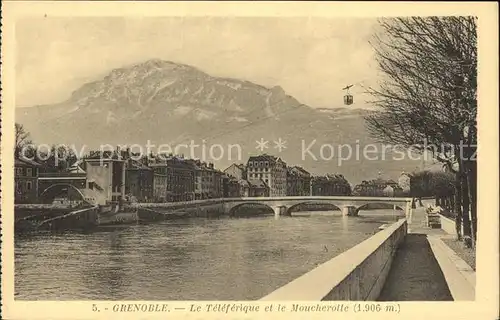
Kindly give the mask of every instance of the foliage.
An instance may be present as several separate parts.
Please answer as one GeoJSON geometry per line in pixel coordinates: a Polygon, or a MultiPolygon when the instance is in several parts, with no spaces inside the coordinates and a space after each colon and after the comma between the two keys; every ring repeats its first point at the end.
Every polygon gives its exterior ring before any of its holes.
{"type": "Polygon", "coordinates": [[[378,89],[369,89],[375,100],[371,102],[380,110],[366,117],[368,130],[376,137],[380,137],[382,141],[422,150],[425,143],[438,159],[451,163],[457,159],[452,149],[460,143],[465,128],[476,124],[477,106],[476,94],[477,88],[477,46],[476,19],[472,17],[412,17],[408,18],[384,19],[380,21],[383,32],[375,37],[372,43],[375,50],[379,67],[384,76],[378,89]]]}
{"type": "Polygon", "coordinates": [[[447,175],[429,177],[429,173],[423,173],[416,179],[414,192],[423,195],[429,192],[448,195],[453,183],[457,230],[463,222],[465,235],[472,235],[475,241],[476,227],[476,163],[463,157],[462,147],[464,142],[468,147],[477,142],[476,120],[477,113],[477,18],[465,16],[450,16],[446,17],[417,17],[380,19],[381,32],[375,36],[372,42],[382,76],[378,88],[370,88],[369,92],[374,99],[372,103],[378,110],[365,118],[369,132],[378,140],[419,151],[428,150],[451,171],[456,173],[454,179],[447,175]],[[472,219],[472,232],[469,220],[469,207],[472,219]],[[454,170],[454,164],[458,164],[458,170],[454,170]]]}
{"type": "Polygon", "coordinates": [[[21,152],[26,153],[26,156],[32,156],[34,152],[33,148],[29,145],[32,145],[32,141],[31,141],[29,133],[27,132],[22,124],[16,123],[15,124],[15,140],[14,153],[15,157],[19,157],[22,156],[21,152]],[[25,150],[22,149],[25,148],[25,150]]]}

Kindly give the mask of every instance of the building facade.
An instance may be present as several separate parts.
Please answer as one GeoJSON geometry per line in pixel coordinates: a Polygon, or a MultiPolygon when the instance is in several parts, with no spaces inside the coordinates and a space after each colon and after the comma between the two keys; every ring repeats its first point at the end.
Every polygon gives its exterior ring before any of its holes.
{"type": "Polygon", "coordinates": [[[401,196],[403,193],[402,188],[395,181],[390,179],[386,180],[384,179],[379,178],[372,180],[368,181],[364,181],[360,184],[356,185],[353,191],[353,194],[359,196],[370,196],[374,197],[395,196],[401,196]]]}
{"type": "Polygon", "coordinates": [[[296,171],[292,168],[294,167],[287,167],[287,196],[298,196],[299,194],[299,186],[300,180],[299,176],[296,171]]]}
{"type": "Polygon", "coordinates": [[[329,174],[324,176],[317,176],[312,178],[312,196],[344,196],[351,195],[351,186],[342,174],[329,174]]]}
{"type": "Polygon", "coordinates": [[[311,195],[311,177],[310,173],[306,171],[306,170],[299,166],[287,167],[287,196],[307,196],[311,195]]]}
{"type": "Polygon", "coordinates": [[[269,197],[270,195],[270,190],[269,188],[263,180],[248,180],[249,188],[249,197],[269,197]]]}
{"type": "Polygon", "coordinates": [[[228,175],[233,177],[237,180],[243,179],[247,180],[247,171],[245,165],[241,164],[237,164],[233,163],[232,165],[225,169],[224,170],[223,172],[228,175]]]}
{"type": "Polygon", "coordinates": [[[287,167],[285,162],[279,158],[271,155],[263,154],[265,155],[251,156],[248,161],[246,168],[248,181],[262,180],[269,189],[269,196],[272,197],[286,196],[287,192],[287,167]]]}
{"type": "Polygon", "coordinates": [[[34,161],[28,159],[16,158],[14,166],[15,168],[15,174],[14,178],[15,182],[15,203],[37,203],[39,190],[38,185],[38,180],[39,170],[41,165],[34,161]]]}
{"type": "Polygon", "coordinates": [[[154,201],[154,170],[140,163],[129,161],[126,171],[126,177],[125,190],[126,196],[130,199],[135,198],[136,201],[141,202],[150,202],[154,201]]]}
{"type": "Polygon", "coordinates": [[[226,174],[222,174],[223,192],[223,197],[226,198],[233,198],[240,197],[240,184],[239,184],[237,179],[233,177],[226,174]]]}
{"type": "Polygon", "coordinates": [[[311,180],[311,175],[308,171],[303,168],[299,166],[294,166],[293,169],[297,174],[299,178],[297,189],[298,196],[308,196],[312,195],[311,180]]]}
{"type": "Polygon", "coordinates": [[[87,189],[92,190],[94,199],[97,204],[104,205],[113,202],[119,202],[125,200],[125,190],[126,168],[125,160],[111,159],[102,159],[85,159],[85,163],[87,180],[87,189]]]}

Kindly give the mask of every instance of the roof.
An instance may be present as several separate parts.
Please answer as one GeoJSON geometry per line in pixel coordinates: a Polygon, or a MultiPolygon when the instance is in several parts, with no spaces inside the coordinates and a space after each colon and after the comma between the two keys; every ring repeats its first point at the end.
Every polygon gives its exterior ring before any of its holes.
{"type": "Polygon", "coordinates": [[[263,155],[251,156],[249,157],[248,161],[268,161],[274,163],[281,159],[278,158],[278,157],[271,155],[265,154],[261,154],[263,155]]]}
{"type": "Polygon", "coordinates": [[[123,159],[111,158],[99,157],[97,158],[86,158],[85,161],[88,162],[113,162],[111,161],[118,162],[125,162],[125,160],[123,159]]]}
{"type": "Polygon", "coordinates": [[[167,167],[167,163],[152,163],[148,165],[150,166],[148,167],[167,167]]]}
{"type": "Polygon", "coordinates": [[[41,167],[42,165],[32,160],[25,158],[16,158],[15,161],[15,166],[28,166],[41,167]]]}
{"type": "Polygon", "coordinates": [[[293,168],[300,172],[304,174],[310,175],[310,173],[306,170],[300,166],[294,166],[293,168]]]}
{"type": "Polygon", "coordinates": [[[82,163],[83,165],[83,160],[76,160],[67,170],[68,172],[75,173],[85,173],[85,171],[81,166],[82,163]]]}
{"type": "Polygon", "coordinates": [[[234,163],[232,164],[228,167],[225,169],[224,170],[224,171],[228,170],[233,167],[235,167],[243,171],[246,170],[246,166],[243,164],[238,164],[234,163]]]}
{"type": "Polygon", "coordinates": [[[153,169],[141,163],[137,162],[131,162],[129,168],[128,166],[127,170],[147,170],[149,171],[153,169]]]}

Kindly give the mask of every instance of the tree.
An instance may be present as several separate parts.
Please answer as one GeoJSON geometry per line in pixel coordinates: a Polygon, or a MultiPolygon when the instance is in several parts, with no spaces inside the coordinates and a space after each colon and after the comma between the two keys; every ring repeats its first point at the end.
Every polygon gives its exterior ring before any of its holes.
{"type": "Polygon", "coordinates": [[[23,125],[18,123],[15,123],[15,146],[14,153],[15,157],[28,156],[32,156],[32,147],[28,150],[26,150],[32,143],[33,142],[29,139],[30,135],[25,129],[23,125]],[[20,153],[24,151],[29,154],[22,154],[20,153]],[[24,147],[26,149],[24,150],[23,149],[24,147]]]}
{"type": "Polygon", "coordinates": [[[450,205],[451,199],[454,195],[455,187],[454,188],[455,177],[452,173],[446,172],[433,172],[430,176],[430,189],[433,196],[435,196],[441,206],[450,209],[450,205]]]}
{"type": "Polygon", "coordinates": [[[468,230],[469,207],[466,202],[472,201],[471,208],[475,208],[475,165],[468,163],[464,164],[461,146],[464,139],[469,144],[477,139],[475,130],[464,133],[466,128],[475,128],[477,112],[477,36],[476,17],[413,17],[409,18],[381,19],[381,33],[375,36],[372,42],[380,70],[384,76],[377,89],[368,89],[374,98],[372,102],[379,110],[366,118],[368,130],[382,142],[394,144],[420,151],[427,150],[451,169],[456,162],[460,167],[455,173],[455,211],[457,215],[457,231],[463,219],[464,231],[468,230]]]}
{"type": "Polygon", "coordinates": [[[413,174],[410,183],[411,187],[410,188],[410,195],[414,198],[420,199],[426,197],[432,196],[431,181],[431,174],[428,170],[423,170],[413,174]]]}

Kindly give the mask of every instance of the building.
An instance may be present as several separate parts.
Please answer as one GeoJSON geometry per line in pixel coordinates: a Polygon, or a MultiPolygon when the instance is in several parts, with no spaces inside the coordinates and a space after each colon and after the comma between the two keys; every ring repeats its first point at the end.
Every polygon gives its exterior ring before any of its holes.
{"type": "Polygon", "coordinates": [[[153,196],[154,202],[160,203],[165,202],[168,200],[167,194],[167,185],[168,181],[167,168],[167,164],[159,164],[153,163],[149,165],[153,172],[153,196]]]}
{"type": "Polygon", "coordinates": [[[212,198],[222,198],[223,196],[223,181],[224,173],[221,171],[213,168],[213,164],[212,166],[213,176],[213,187],[212,198]]]}
{"type": "Polygon", "coordinates": [[[74,163],[68,168],[67,172],[79,174],[86,173],[83,167],[85,166],[85,164],[84,160],[78,160],[74,163]]]}
{"type": "Polygon", "coordinates": [[[233,198],[240,197],[240,184],[239,184],[237,179],[233,177],[226,174],[222,174],[223,192],[223,197],[226,198],[233,198]]]}
{"type": "Polygon", "coordinates": [[[267,186],[265,182],[261,179],[262,180],[248,180],[249,188],[249,196],[252,197],[269,197],[270,191],[269,187],[267,186]]]}
{"type": "Polygon", "coordinates": [[[247,172],[246,168],[244,164],[232,164],[232,165],[225,169],[223,172],[228,175],[233,177],[237,180],[244,179],[246,180],[247,178],[247,172]]]}
{"type": "Polygon", "coordinates": [[[126,164],[124,160],[114,159],[106,159],[102,158],[98,159],[85,159],[86,175],[86,188],[87,196],[93,198],[96,204],[104,205],[113,202],[119,202],[125,199],[126,164]]]}
{"type": "Polygon", "coordinates": [[[165,159],[159,160],[159,162],[150,164],[150,166],[154,171],[154,188],[155,198],[161,201],[174,202],[194,200],[195,198],[195,174],[196,168],[191,162],[179,157],[173,156],[165,159]]]}
{"type": "Polygon", "coordinates": [[[238,181],[239,187],[239,191],[240,197],[250,197],[250,185],[248,181],[248,180],[241,179],[239,180],[238,181]]]}
{"type": "Polygon", "coordinates": [[[371,196],[375,197],[392,196],[400,196],[403,194],[403,190],[398,184],[398,183],[391,179],[386,180],[379,178],[373,180],[367,181],[362,181],[362,183],[355,186],[353,193],[358,196],[371,196]]]}
{"type": "Polygon", "coordinates": [[[137,202],[152,202],[154,199],[154,173],[153,169],[146,166],[139,162],[136,162],[129,159],[127,164],[126,173],[126,177],[125,190],[126,196],[130,199],[134,198],[137,202]]]}
{"type": "Polygon", "coordinates": [[[282,196],[286,196],[287,192],[287,168],[286,163],[279,158],[271,155],[264,154],[257,156],[251,156],[248,161],[246,166],[247,178],[248,181],[262,180],[269,189],[269,196],[273,197],[282,196]]]}
{"type": "Polygon", "coordinates": [[[299,177],[298,185],[297,187],[298,195],[301,196],[309,196],[312,194],[311,185],[311,174],[303,168],[299,166],[294,166],[293,168],[297,173],[299,177]]]}
{"type": "Polygon", "coordinates": [[[299,176],[296,170],[293,169],[293,167],[287,167],[287,191],[286,195],[289,196],[298,196],[299,194],[298,188],[299,182],[299,176]]]}
{"type": "Polygon", "coordinates": [[[313,196],[344,196],[351,195],[351,186],[342,174],[329,174],[324,176],[317,176],[312,178],[311,187],[313,196]]]}
{"type": "Polygon", "coordinates": [[[309,172],[299,166],[287,167],[287,196],[309,196],[311,193],[311,176],[309,172]]]}
{"type": "Polygon", "coordinates": [[[204,168],[201,161],[197,159],[187,159],[189,160],[185,160],[192,166],[194,173],[194,200],[198,200],[205,199],[204,196],[204,191],[203,186],[204,188],[203,179],[204,175],[203,174],[204,168]]]}
{"type": "Polygon", "coordinates": [[[214,198],[216,193],[215,187],[216,183],[215,178],[215,171],[214,167],[212,163],[199,162],[198,164],[201,180],[200,178],[201,184],[201,190],[200,188],[201,198],[199,199],[207,199],[214,198]]]}
{"type": "Polygon", "coordinates": [[[38,183],[39,170],[41,166],[40,164],[34,161],[24,158],[16,158],[14,166],[15,166],[15,203],[38,203],[38,194],[39,190],[38,183]]]}

